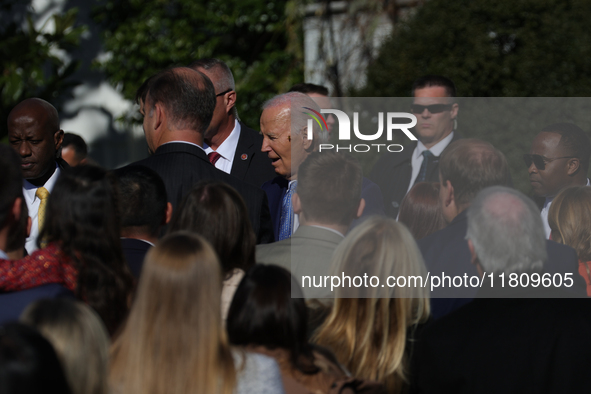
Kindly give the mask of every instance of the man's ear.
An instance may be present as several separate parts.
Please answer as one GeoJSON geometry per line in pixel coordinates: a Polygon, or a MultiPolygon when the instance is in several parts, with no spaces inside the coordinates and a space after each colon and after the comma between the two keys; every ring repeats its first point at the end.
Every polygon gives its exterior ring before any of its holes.
{"type": "Polygon", "coordinates": [[[444,194],[445,192],[444,199],[444,207],[448,207],[449,206],[453,203],[455,203],[455,200],[454,189],[450,181],[446,179],[445,183],[444,194]]]}
{"type": "Polygon", "coordinates": [[[165,124],[166,120],[166,113],[164,109],[160,103],[156,103],[153,110],[153,114],[150,118],[153,123],[153,128],[155,132],[160,132],[163,125],[165,124]]]}
{"type": "Polygon", "coordinates": [[[365,200],[362,198],[361,197],[359,204],[356,215],[356,219],[357,218],[361,217],[365,208],[366,204],[365,200]]]}
{"type": "Polygon", "coordinates": [[[451,119],[456,119],[459,109],[459,105],[457,103],[453,103],[455,104],[452,104],[451,115],[451,119]]]}
{"type": "Polygon", "coordinates": [[[294,212],[294,213],[300,215],[302,212],[301,201],[298,193],[296,191],[292,196],[292,204],[294,212]]]}
{"type": "Polygon", "coordinates": [[[169,224],[171,220],[173,212],[173,208],[171,203],[169,202],[167,202],[165,217],[163,225],[169,224]]]}
{"type": "Polygon", "coordinates": [[[225,101],[226,113],[231,113],[232,109],[236,104],[237,94],[235,91],[231,91],[226,95],[224,99],[225,101]]]}
{"type": "Polygon", "coordinates": [[[576,174],[581,166],[580,165],[580,160],[577,158],[572,158],[568,160],[568,169],[567,173],[568,175],[572,175],[576,174]]]}
{"type": "Polygon", "coordinates": [[[56,148],[56,152],[59,151],[62,146],[63,141],[64,137],[64,131],[60,129],[54,134],[54,143],[56,148]]]}
{"type": "MultiPolygon", "coordinates": [[[[312,139],[308,139],[308,135],[307,126],[302,132],[302,141],[303,147],[306,152],[312,152],[314,149],[314,144],[312,139]]],[[[313,132],[313,136],[315,136],[314,134],[313,132]]]]}

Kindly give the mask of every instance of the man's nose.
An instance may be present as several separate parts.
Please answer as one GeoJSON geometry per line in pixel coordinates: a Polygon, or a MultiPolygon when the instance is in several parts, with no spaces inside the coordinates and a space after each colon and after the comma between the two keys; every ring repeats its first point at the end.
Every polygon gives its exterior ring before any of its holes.
{"type": "Polygon", "coordinates": [[[266,138],[264,138],[263,141],[261,148],[261,151],[264,152],[268,152],[270,151],[268,143],[266,138]]]}
{"type": "Polygon", "coordinates": [[[427,108],[425,108],[421,114],[422,117],[424,118],[428,118],[432,115],[431,114],[427,108]]]}
{"type": "Polygon", "coordinates": [[[27,142],[21,142],[23,143],[19,144],[18,151],[21,157],[27,157],[31,155],[31,151],[30,146],[27,142]]]}
{"type": "Polygon", "coordinates": [[[528,168],[528,173],[530,174],[539,172],[538,171],[538,170],[534,163],[532,162],[528,168]]]}

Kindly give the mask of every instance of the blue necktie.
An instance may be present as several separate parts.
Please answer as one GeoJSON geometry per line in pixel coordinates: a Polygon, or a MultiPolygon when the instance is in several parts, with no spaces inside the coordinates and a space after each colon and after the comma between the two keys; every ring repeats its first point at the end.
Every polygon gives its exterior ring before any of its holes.
{"type": "Polygon", "coordinates": [[[295,181],[290,184],[288,189],[283,199],[282,206],[280,222],[279,239],[280,240],[286,239],[291,237],[293,225],[294,214],[292,204],[292,197],[293,193],[295,193],[297,185],[297,181],[295,181]]]}
{"type": "Polygon", "coordinates": [[[423,161],[420,168],[419,173],[415,181],[415,184],[419,182],[421,182],[425,181],[427,173],[427,169],[431,158],[435,156],[428,150],[426,150],[422,152],[423,160],[423,161]]]}

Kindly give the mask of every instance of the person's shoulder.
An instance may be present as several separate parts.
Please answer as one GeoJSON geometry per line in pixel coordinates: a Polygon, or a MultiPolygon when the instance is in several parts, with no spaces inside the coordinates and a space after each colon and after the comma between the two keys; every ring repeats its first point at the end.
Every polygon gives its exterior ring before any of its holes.
{"type": "Polygon", "coordinates": [[[284,393],[283,385],[279,368],[276,362],[273,358],[260,354],[238,350],[232,350],[237,372],[237,385],[235,393],[240,394],[261,393],[277,394],[284,393]]]}

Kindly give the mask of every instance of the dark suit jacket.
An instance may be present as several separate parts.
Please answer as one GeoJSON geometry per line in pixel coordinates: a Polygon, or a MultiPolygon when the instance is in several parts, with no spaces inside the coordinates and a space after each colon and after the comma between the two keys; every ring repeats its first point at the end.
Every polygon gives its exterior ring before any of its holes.
{"type": "MultiPolygon", "coordinates": [[[[440,275],[444,272],[446,276],[478,276],[477,268],[471,263],[471,255],[465,238],[468,226],[467,209],[458,215],[447,227],[417,241],[423,256],[427,270],[432,275],[440,275]]],[[[572,290],[575,295],[586,296],[586,286],[584,280],[578,273],[578,260],[575,250],[568,246],[551,241],[546,241],[546,247],[548,255],[545,271],[552,274],[557,273],[572,273],[574,284],[572,290]]],[[[434,288],[431,297],[432,314],[435,319],[447,314],[472,300],[477,292],[477,288],[468,287],[454,288],[446,287],[434,288]]]]}
{"type": "MultiPolygon", "coordinates": [[[[269,207],[273,224],[273,228],[276,235],[279,235],[280,222],[282,206],[282,202],[289,185],[289,181],[282,176],[278,176],[262,185],[262,189],[266,192],[269,203],[269,207]]],[[[365,199],[366,205],[362,218],[368,217],[372,215],[384,215],[384,209],[379,187],[368,179],[363,177],[361,198],[365,199]]],[[[353,225],[359,222],[355,221],[353,225]]]]}
{"type": "Polygon", "coordinates": [[[266,153],[261,152],[263,138],[261,134],[241,123],[240,122],[241,129],[230,174],[245,182],[260,187],[266,182],[274,178],[276,174],[271,162],[266,153]]]}
{"type": "MultiPolygon", "coordinates": [[[[591,331],[591,299],[508,298],[502,299],[478,298],[465,306],[425,327],[417,341],[411,371],[411,393],[520,393],[583,393],[589,390],[589,372],[591,368],[591,343],[588,336],[591,331]]],[[[521,295],[536,297],[540,288],[521,295]]]]}
{"type": "Polygon", "coordinates": [[[142,240],[130,238],[121,238],[121,242],[123,253],[129,268],[136,279],[140,279],[141,272],[143,265],[144,258],[147,252],[151,247],[150,243],[142,240]]]}
{"type": "MultiPolygon", "coordinates": [[[[411,162],[412,154],[417,145],[417,141],[405,146],[402,152],[385,152],[378,160],[371,171],[369,178],[379,186],[382,192],[386,215],[392,218],[397,218],[398,213],[402,200],[406,194],[411,180],[412,170],[412,164],[411,162]]],[[[434,160],[431,160],[427,169],[426,181],[431,182],[439,182],[439,157],[435,157],[434,160]]],[[[458,140],[462,137],[456,131],[451,142],[458,140]]]]}
{"type": "Polygon", "coordinates": [[[246,183],[214,167],[209,161],[204,151],[200,148],[188,143],[175,142],[161,145],[154,154],[147,158],[131,164],[145,166],[154,170],[160,175],[164,182],[169,200],[175,208],[197,183],[203,180],[211,180],[224,182],[235,188],[242,196],[246,204],[253,229],[257,235],[257,243],[265,243],[272,242],[274,238],[266,195],[261,189],[246,183]]]}
{"type": "Polygon", "coordinates": [[[26,307],[33,302],[43,299],[48,298],[62,297],[75,298],[74,294],[69,290],[58,284],[50,283],[25,290],[5,293],[0,294],[0,325],[17,320],[26,307]]]}

